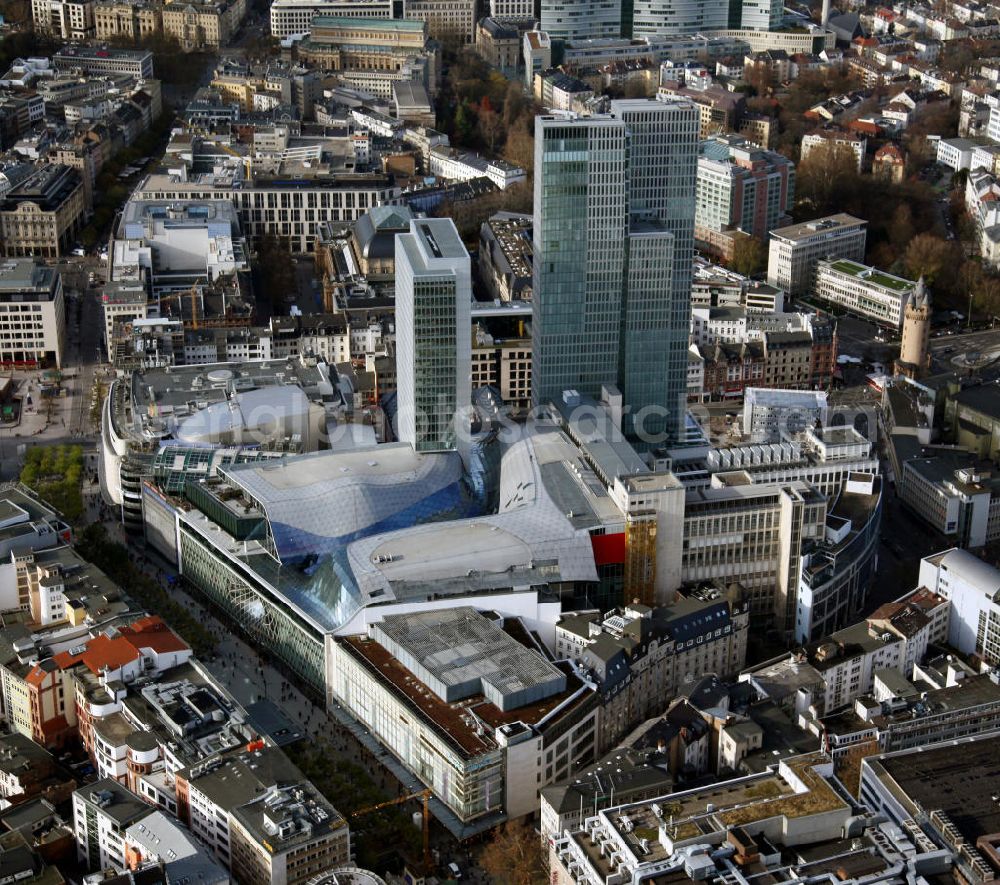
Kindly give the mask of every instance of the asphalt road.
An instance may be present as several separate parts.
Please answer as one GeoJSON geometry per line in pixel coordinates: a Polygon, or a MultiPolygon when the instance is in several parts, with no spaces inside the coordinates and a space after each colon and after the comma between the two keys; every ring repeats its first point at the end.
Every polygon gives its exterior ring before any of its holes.
{"type": "Polygon", "coordinates": [[[888,481],[888,465],[883,462],[882,473],[884,483],[883,510],[880,534],[880,548],[876,575],[868,596],[867,613],[873,611],[884,603],[895,600],[916,586],[920,560],[924,557],[954,546],[954,542],[948,540],[911,512],[898,498],[894,488],[888,481]]]}

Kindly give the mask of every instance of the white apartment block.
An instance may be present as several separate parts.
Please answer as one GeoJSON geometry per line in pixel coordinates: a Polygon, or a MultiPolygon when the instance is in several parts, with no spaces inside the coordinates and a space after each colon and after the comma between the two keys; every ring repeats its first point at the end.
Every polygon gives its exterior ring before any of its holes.
{"type": "Polygon", "coordinates": [[[128,827],[152,813],[156,810],[123,786],[112,779],[104,778],[73,792],[73,824],[77,845],[77,857],[90,871],[99,872],[109,869],[124,871],[126,867],[124,834],[128,827]]]}
{"type": "Polygon", "coordinates": [[[971,166],[973,152],[980,145],[978,141],[966,138],[942,138],[937,141],[936,162],[949,168],[954,172],[969,170],[971,166]]]}
{"type": "Polygon", "coordinates": [[[772,231],[769,247],[767,281],[769,285],[783,289],[793,296],[803,295],[813,290],[817,261],[826,258],[841,258],[860,262],[864,260],[867,221],[842,213],[772,231]]]}
{"type": "Polygon", "coordinates": [[[1000,104],[995,102],[991,103],[987,125],[987,138],[994,143],[1000,143],[1000,104]]]}
{"type": "Polygon", "coordinates": [[[528,90],[532,90],[535,75],[551,68],[552,54],[551,38],[548,33],[542,30],[532,30],[525,32],[522,41],[522,53],[525,71],[525,80],[528,90]]]}
{"type": "Polygon", "coordinates": [[[496,20],[504,22],[516,22],[531,21],[534,17],[534,0],[489,0],[489,16],[496,20]]]}
{"type": "Polygon", "coordinates": [[[901,330],[906,306],[917,283],[847,259],[825,260],[817,262],[815,295],[820,299],[843,308],[857,315],[886,327],[901,330]]]}
{"type": "Polygon", "coordinates": [[[274,0],[270,8],[270,23],[272,36],[281,41],[293,35],[309,33],[312,18],[316,16],[340,16],[358,18],[393,18],[393,0],[274,0]]]}
{"type": "Polygon", "coordinates": [[[76,41],[85,40],[94,36],[95,30],[94,0],[32,0],[31,8],[34,27],[36,31],[53,35],[67,41],[76,41]]]}
{"type": "MultiPolygon", "coordinates": [[[[737,344],[764,340],[768,334],[790,332],[804,332],[812,334],[812,315],[797,312],[767,311],[742,307],[736,304],[715,307],[699,306],[692,308],[691,327],[691,342],[700,347],[711,346],[717,343],[726,344],[737,344]]],[[[776,301],[771,293],[769,303],[773,305],[776,301]]]]}
{"type": "Polygon", "coordinates": [[[366,131],[387,138],[396,138],[400,136],[405,127],[405,121],[381,113],[365,107],[351,108],[350,113],[351,117],[357,125],[366,131]]]}
{"type": "Polygon", "coordinates": [[[196,333],[187,335],[184,346],[184,361],[186,365],[211,364],[222,362],[243,362],[261,360],[268,360],[273,357],[272,338],[262,330],[241,330],[227,334],[223,333],[219,336],[212,330],[200,335],[196,333]]]}
{"type": "Polygon", "coordinates": [[[228,200],[237,208],[241,232],[252,243],[268,232],[284,239],[293,253],[310,253],[324,224],[331,221],[355,221],[373,206],[397,203],[400,192],[389,177],[379,174],[356,174],[310,179],[273,181],[264,179],[252,183],[243,179],[241,168],[232,167],[223,172],[184,180],[179,175],[153,174],[146,178],[133,194],[132,199],[168,202],[228,200]]]}
{"type": "Polygon", "coordinates": [[[31,259],[8,259],[0,263],[0,366],[26,366],[45,365],[61,367],[65,340],[65,315],[62,279],[57,270],[37,264],[31,259]]]}
{"type": "Polygon", "coordinates": [[[950,602],[948,643],[963,654],[977,654],[990,664],[1000,664],[1000,571],[967,551],[956,548],[924,558],[921,562],[917,584],[945,598],[950,602]]]}
{"type": "Polygon", "coordinates": [[[426,22],[429,36],[436,40],[459,40],[463,43],[474,43],[474,28],[476,13],[476,0],[405,0],[404,17],[411,20],[421,20],[426,22]]]}
{"type": "Polygon", "coordinates": [[[903,461],[903,479],[898,485],[900,498],[927,522],[940,532],[963,548],[979,548],[1000,538],[1000,480],[974,466],[970,456],[950,457],[951,453],[946,450],[928,453],[929,457],[913,458],[903,461]]]}
{"type": "Polygon", "coordinates": [[[982,259],[995,266],[1000,265],[1000,183],[993,172],[974,167],[967,177],[965,193],[965,207],[971,218],[975,221],[979,240],[979,251],[982,259]]]}
{"type": "Polygon", "coordinates": [[[717,307],[713,308],[693,307],[691,313],[691,342],[699,347],[712,346],[717,343],[743,343],[749,340],[748,335],[746,310],[739,307],[717,307]]]}
{"type": "Polygon", "coordinates": [[[744,394],[743,431],[754,443],[776,442],[812,427],[827,425],[827,395],[824,391],[787,390],[751,387],[746,389],[744,394]]]}
{"type": "Polygon", "coordinates": [[[824,684],[821,703],[816,710],[828,713],[842,708],[873,689],[875,672],[881,669],[892,669],[903,674],[906,655],[907,642],[891,632],[874,634],[867,622],[860,622],[832,635],[820,643],[813,653],[812,662],[823,676],[824,684]]]}
{"type": "Polygon", "coordinates": [[[801,141],[801,149],[800,162],[804,162],[812,152],[825,148],[837,155],[841,152],[849,151],[854,154],[858,173],[862,172],[867,145],[867,140],[848,133],[831,133],[822,131],[805,135],[801,141]]]}
{"type": "Polygon", "coordinates": [[[486,159],[476,154],[456,151],[448,147],[441,146],[430,148],[430,174],[449,180],[467,181],[485,176],[502,191],[514,184],[526,181],[526,171],[501,159],[486,159]]]}

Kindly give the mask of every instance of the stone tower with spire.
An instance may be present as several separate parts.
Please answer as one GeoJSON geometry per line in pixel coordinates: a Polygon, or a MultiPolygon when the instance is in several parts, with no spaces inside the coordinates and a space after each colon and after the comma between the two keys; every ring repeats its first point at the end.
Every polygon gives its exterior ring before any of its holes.
{"type": "Polygon", "coordinates": [[[904,316],[900,354],[895,367],[897,373],[914,379],[924,372],[928,365],[928,348],[931,320],[931,303],[930,294],[922,275],[916,285],[904,311],[904,316]]]}

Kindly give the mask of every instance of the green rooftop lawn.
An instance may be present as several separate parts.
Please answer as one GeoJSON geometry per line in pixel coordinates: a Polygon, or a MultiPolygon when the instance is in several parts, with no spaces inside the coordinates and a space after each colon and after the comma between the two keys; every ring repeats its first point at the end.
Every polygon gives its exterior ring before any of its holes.
{"type": "MultiPolygon", "coordinates": [[[[874,284],[898,292],[904,291],[912,287],[913,283],[872,269],[866,278],[874,284]]],[[[865,266],[848,260],[841,260],[832,263],[832,269],[838,272],[858,277],[870,269],[865,266]]]]}

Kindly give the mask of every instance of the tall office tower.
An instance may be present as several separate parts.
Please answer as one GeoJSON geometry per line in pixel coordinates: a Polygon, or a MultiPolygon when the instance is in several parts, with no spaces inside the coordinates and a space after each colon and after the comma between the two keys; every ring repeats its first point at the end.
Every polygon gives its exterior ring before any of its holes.
{"type": "Polygon", "coordinates": [[[626,412],[622,430],[642,442],[681,440],[686,408],[686,377],[699,115],[693,103],[679,98],[668,101],[630,100],[612,102],[610,114],[576,119],[536,117],[534,213],[533,322],[533,400],[536,405],[561,396],[568,388],[596,398],[606,383],[618,385],[626,412]]]}
{"type": "Polygon", "coordinates": [[[780,27],[784,13],[783,0],[731,0],[724,2],[717,0],[634,0],[632,36],[692,34],[707,30],[730,29],[771,30],[780,27]]]}
{"type": "Polygon", "coordinates": [[[568,41],[585,39],[616,38],[622,34],[622,0],[541,0],[539,30],[546,32],[550,38],[568,41]]]}
{"type": "Polygon", "coordinates": [[[706,30],[725,29],[731,26],[731,5],[736,19],[734,27],[740,27],[741,4],[722,2],[718,0],[634,0],[633,23],[633,36],[652,35],[673,35],[697,33],[706,30]]]}
{"type": "Polygon", "coordinates": [[[471,403],[471,279],[470,258],[451,219],[423,219],[411,221],[409,233],[396,235],[395,245],[395,302],[397,381],[397,436],[401,441],[410,443],[418,451],[437,451],[457,448],[459,425],[471,403]]]}

